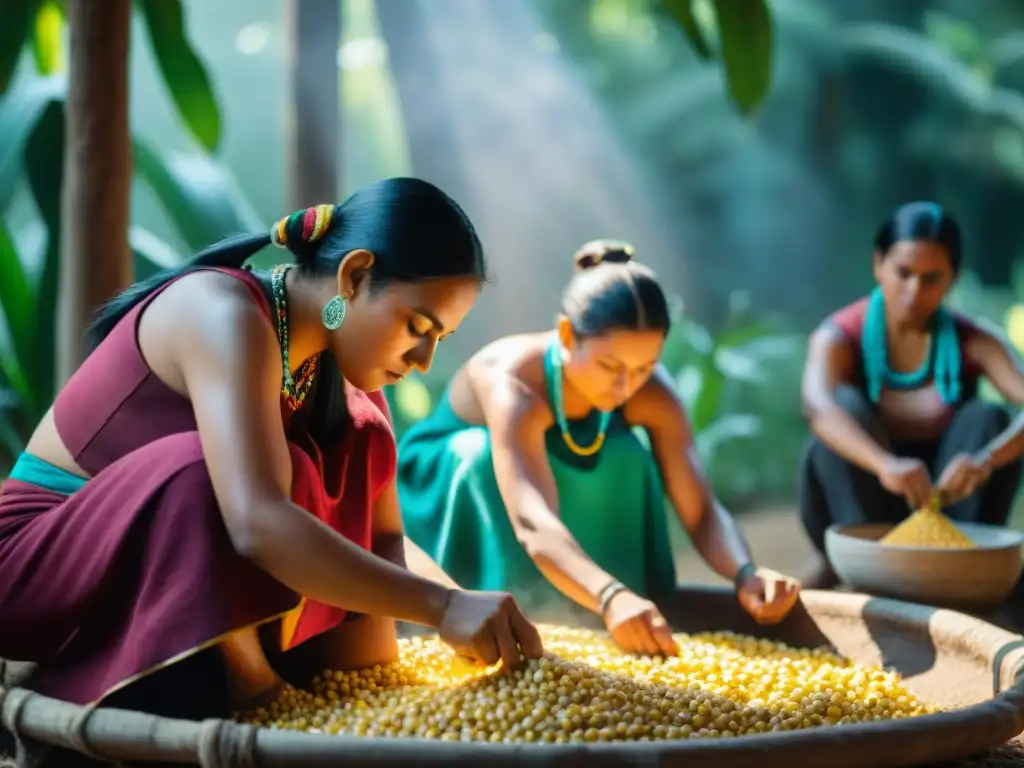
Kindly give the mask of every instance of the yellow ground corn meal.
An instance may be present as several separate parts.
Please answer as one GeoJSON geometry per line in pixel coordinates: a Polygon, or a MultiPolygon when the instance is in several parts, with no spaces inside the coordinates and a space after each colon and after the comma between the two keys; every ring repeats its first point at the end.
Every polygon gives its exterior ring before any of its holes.
{"type": "Polygon", "coordinates": [[[956,548],[973,548],[977,545],[967,536],[947,517],[933,506],[929,506],[914,512],[881,539],[881,543],[896,546],[956,548]]]}

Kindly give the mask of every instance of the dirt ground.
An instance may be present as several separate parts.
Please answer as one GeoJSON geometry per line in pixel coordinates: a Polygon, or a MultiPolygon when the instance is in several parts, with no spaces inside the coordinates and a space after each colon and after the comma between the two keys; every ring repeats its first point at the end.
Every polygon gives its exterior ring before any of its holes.
{"type": "MultiPolygon", "coordinates": [[[[756,562],[760,565],[791,576],[799,577],[805,573],[814,555],[814,550],[799,524],[796,510],[791,507],[771,507],[736,516],[749,542],[756,562]]],[[[725,580],[710,570],[693,548],[681,549],[677,547],[675,560],[678,582],[687,584],[714,585],[726,584],[725,580]]]]}

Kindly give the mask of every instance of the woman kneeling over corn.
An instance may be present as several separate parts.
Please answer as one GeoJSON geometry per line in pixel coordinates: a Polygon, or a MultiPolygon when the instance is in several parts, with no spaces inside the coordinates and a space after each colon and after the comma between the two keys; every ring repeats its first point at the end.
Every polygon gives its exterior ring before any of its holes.
{"type": "MultiPolygon", "coordinates": [[[[1002,340],[964,316],[942,306],[961,266],[961,234],[956,221],[934,202],[913,202],[899,207],[876,233],[873,266],[878,285],[872,294],[833,314],[811,337],[804,377],[803,398],[813,434],[801,465],[801,518],[811,541],[823,553],[825,531],[831,524],[900,523],[912,510],[928,507],[936,493],[953,503],[945,512],[954,520],[1004,526],[1019,482],[1024,441],[1024,415],[1011,422],[1007,410],[978,398],[979,381],[984,375],[1009,402],[1024,404],[1024,374],[1002,340]]],[[[833,586],[836,576],[822,559],[810,580],[816,586],[833,586]]]]}
{"type": "Polygon", "coordinates": [[[626,650],[673,654],[676,644],[655,604],[674,595],[676,580],[664,509],[663,487],[700,553],[714,570],[735,583],[742,606],[760,622],[780,621],[797,601],[798,585],[791,579],[754,566],[745,539],[730,515],[714,499],[699,466],[684,408],[658,362],[669,326],[668,304],[654,273],[632,261],[632,248],[620,242],[594,241],[576,254],[577,273],[565,291],[556,331],[502,338],[481,350],[457,372],[436,412],[407,432],[399,452],[398,484],[407,534],[462,585],[482,589],[508,589],[532,609],[566,605],[565,596],[602,617],[613,638],[626,650]],[[644,428],[650,440],[650,451],[634,434],[633,427],[644,428]]]}
{"type": "Polygon", "coordinates": [[[281,688],[281,669],[365,666],[398,658],[393,619],[427,625],[463,655],[514,666],[543,652],[538,634],[508,594],[465,592],[408,571],[394,479],[395,444],[381,388],[414,368],[428,368],[438,340],[459,326],[478,296],[486,266],[479,240],[463,211],[439,189],[418,179],[389,179],[358,191],[341,206],[317,206],[283,219],[269,232],[242,236],[211,246],[185,267],[133,286],[101,310],[92,331],[96,348],[59,394],[0,492],[0,657],[41,662],[32,686],[49,695],[83,704],[97,701],[187,716],[247,705],[281,688]],[[272,242],[290,251],[295,261],[264,275],[242,268],[247,259],[272,242]],[[255,628],[271,621],[267,647],[279,664],[271,666],[255,628]],[[228,691],[209,690],[226,679],[228,691]]]}

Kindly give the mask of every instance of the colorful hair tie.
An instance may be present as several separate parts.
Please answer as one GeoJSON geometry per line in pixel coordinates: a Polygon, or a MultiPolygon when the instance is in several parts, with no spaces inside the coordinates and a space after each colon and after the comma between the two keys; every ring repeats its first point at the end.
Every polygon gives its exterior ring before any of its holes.
{"type": "Polygon", "coordinates": [[[294,245],[315,243],[323,237],[329,229],[334,216],[335,208],[334,204],[321,204],[294,213],[279,220],[271,229],[271,240],[274,245],[283,248],[290,248],[294,245]]]}

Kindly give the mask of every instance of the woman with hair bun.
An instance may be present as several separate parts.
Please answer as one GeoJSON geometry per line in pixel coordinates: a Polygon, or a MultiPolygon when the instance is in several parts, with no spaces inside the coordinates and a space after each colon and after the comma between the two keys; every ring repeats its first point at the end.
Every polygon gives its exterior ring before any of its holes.
{"type": "MultiPolygon", "coordinates": [[[[874,239],[873,268],[877,286],[871,294],[832,314],[811,336],[803,381],[803,403],[813,433],[800,467],[800,512],[803,525],[814,546],[823,554],[825,530],[832,524],[899,523],[914,509],[926,506],[937,493],[952,520],[1002,525],[1006,523],[1019,481],[1024,440],[1024,417],[1012,421],[1006,409],[978,398],[978,382],[985,376],[1010,403],[1024,404],[1024,373],[1006,344],[994,333],[943,305],[962,265],[961,232],[954,218],[938,204],[926,201],[903,204],[882,224],[874,239]]],[[[822,558],[811,580],[817,586],[832,586],[837,578],[822,558]]]]}
{"type": "Polygon", "coordinates": [[[398,484],[407,534],[460,585],[481,589],[508,589],[532,610],[563,609],[567,598],[601,618],[615,640],[626,650],[652,654],[677,652],[669,629],[656,604],[675,593],[676,580],[664,506],[665,492],[707,564],[735,584],[740,602],[755,619],[765,623],[779,622],[795,604],[799,588],[791,579],[755,566],[746,543],[732,517],[716,502],[698,463],[685,410],[658,362],[670,324],[669,306],[654,272],[632,260],[633,248],[625,243],[603,240],[586,243],[575,256],[577,271],[564,293],[556,330],[501,338],[478,351],[456,374],[435,413],[406,432],[399,451],[398,484]],[[650,449],[633,432],[637,426],[648,433],[650,449]]]}
{"type": "Polygon", "coordinates": [[[103,703],[182,717],[215,716],[257,705],[280,692],[283,676],[392,661],[397,653],[394,619],[432,627],[457,651],[482,662],[514,666],[543,653],[539,635],[509,594],[465,592],[420,558],[426,578],[410,571],[397,502],[394,437],[381,387],[415,369],[429,369],[438,341],[454,331],[474,304],[486,275],[485,259],[473,226],[459,206],[439,189],[419,179],[397,178],[370,184],[339,205],[319,205],[284,218],[268,231],[234,237],[209,247],[187,264],[136,284],[101,308],[91,329],[94,350],[58,395],[0,490],[0,658],[39,662],[31,688],[78,704],[103,703]],[[266,275],[246,269],[248,259],[273,242],[292,257],[266,275]]]}

